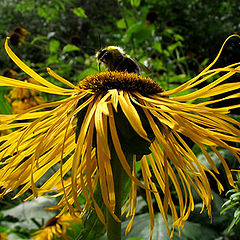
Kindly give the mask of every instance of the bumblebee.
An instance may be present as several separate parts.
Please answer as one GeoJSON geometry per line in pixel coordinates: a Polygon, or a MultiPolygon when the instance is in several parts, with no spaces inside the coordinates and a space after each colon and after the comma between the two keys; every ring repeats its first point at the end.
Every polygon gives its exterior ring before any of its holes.
{"type": "Polygon", "coordinates": [[[121,72],[126,71],[130,73],[135,73],[140,74],[141,70],[146,71],[144,72],[149,72],[149,71],[145,66],[141,64],[124,52],[124,51],[121,47],[113,46],[108,46],[108,47],[101,49],[96,53],[96,57],[98,64],[98,68],[100,72],[100,70],[101,62],[106,67],[108,71],[119,71],[121,72]]]}

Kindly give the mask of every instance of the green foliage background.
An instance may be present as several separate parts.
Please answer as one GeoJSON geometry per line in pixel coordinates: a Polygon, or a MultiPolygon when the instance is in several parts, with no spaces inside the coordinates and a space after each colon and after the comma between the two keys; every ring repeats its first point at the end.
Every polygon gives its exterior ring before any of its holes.
{"type": "MultiPolygon", "coordinates": [[[[30,32],[20,46],[12,46],[13,50],[21,59],[49,81],[56,81],[46,73],[46,67],[50,67],[60,75],[76,84],[86,76],[98,72],[94,54],[101,46],[118,45],[124,48],[128,54],[147,66],[151,71],[150,76],[155,80],[165,89],[173,88],[189,79],[198,73],[209,63],[213,60],[225,39],[230,35],[238,32],[240,20],[239,0],[188,0],[184,1],[178,0],[165,1],[161,0],[93,0],[89,1],[83,0],[1,0],[0,5],[0,72],[10,68],[16,70],[20,79],[25,75],[9,59],[4,49],[4,42],[6,37],[12,34],[16,26],[21,26],[30,32]]],[[[233,219],[233,215],[227,211],[220,217],[221,206],[224,201],[224,195],[220,196],[214,193],[216,197],[213,204],[213,221],[211,226],[205,213],[199,215],[200,204],[196,198],[196,207],[187,224],[189,227],[184,230],[181,238],[176,234],[173,239],[202,239],[201,231],[205,231],[206,239],[238,239],[240,230],[239,225],[233,227],[230,233],[227,232],[228,225],[233,219]]],[[[239,41],[233,39],[227,45],[217,66],[221,66],[239,61],[240,50],[239,41]]],[[[13,234],[29,239],[31,230],[20,227],[11,229],[7,227],[0,227],[0,231],[13,234]]],[[[7,89],[0,89],[0,96],[1,102],[0,109],[1,113],[10,113],[11,109],[4,97],[7,93],[7,89]]],[[[138,235],[139,229],[135,227],[126,239],[147,239],[148,231],[145,226],[145,235],[138,235]]],[[[2,210],[11,208],[19,204],[19,201],[11,202],[10,197],[0,202],[2,210]]],[[[147,211],[143,197],[142,202],[143,206],[138,213],[140,220],[135,220],[136,227],[142,221],[148,221],[144,217],[147,211]]],[[[10,222],[14,219],[0,215],[0,222],[10,222]]],[[[43,96],[49,101],[54,100],[57,96],[43,96]]],[[[229,155],[229,160],[233,167],[236,161],[229,155]]],[[[168,239],[164,229],[161,239],[168,239]]],[[[44,223],[35,222],[36,229],[44,223]]],[[[160,221],[156,228],[164,224],[160,221]]]]}

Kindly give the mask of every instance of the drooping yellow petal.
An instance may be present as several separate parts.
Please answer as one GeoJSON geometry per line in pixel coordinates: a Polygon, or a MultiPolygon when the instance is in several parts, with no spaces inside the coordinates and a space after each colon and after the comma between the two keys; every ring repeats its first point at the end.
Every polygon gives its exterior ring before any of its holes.
{"type": "Polygon", "coordinates": [[[128,164],[125,156],[122,150],[120,142],[118,138],[117,132],[114,119],[113,116],[113,112],[111,106],[109,106],[110,117],[109,118],[110,130],[113,143],[114,147],[120,162],[121,162],[122,166],[123,167],[125,171],[132,180],[136,182],[136,184],[140,186],[145,189],[149,189],[139,181],[136,177],[132,176],[131,170],[129,164],[128,164]]]}
{"type": "MultiPolygon", "coordinates": [[[[152,202],[151,192],[150,191],[146,191],[146,195],[148,204],[150,219],[150,239],[152,239],[153,230],[154,226],[154,212],[152,202]]],[[[147,158],[142,158],[141,163],[142,167],[142,171],[144,182],[148,188],[150,188],[149,183],[150,180],[151,182],[151,174],[147,166],[148,165],[146,159],[147,158]]]]}
{"type": "Polygon", "coordinates": [[[140,136],[148,141],[149,141],[147,134],[144,129],[141,122],[140,118],[136,110],[130,101],[129,97],[127,93],[120,92],[119,98],[119,102],[123,112],[126,117],[133,128],[139,135],[140,136]]]}
{"type": "Polygon", "coordinates": [[[9,37],[7,37],[5,43],[5,47],[6,51],[9,56],[15,63],[17,65],[26,73],[34,79],[43,85],[51,89],[55,89],[56,92],[59,92],[64,94],[64,92],[72,92],[69,90],[67,90],[54,85],[55,84],[52,84],[43,78],[35,72],[20,60],[12,51],[9,47],[8,44],[9,37]]]}

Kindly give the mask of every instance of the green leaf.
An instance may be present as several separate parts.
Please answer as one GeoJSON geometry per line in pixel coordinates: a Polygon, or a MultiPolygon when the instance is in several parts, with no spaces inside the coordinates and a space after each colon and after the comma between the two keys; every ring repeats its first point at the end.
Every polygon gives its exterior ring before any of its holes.
{"type": "Polygon", "coordinates": [[[170,35],[175,33],[174,32],[171,28],[166,28],[165,31],[165,33],[170,34],[170,35]]]}
{"type": "Polygon", "coordinates": [[[55,55],[50,56],[47,60],[47,65],[53,64],[54,63],[58,63],[59,62],[58,55],[55,54],[55,55]]]}
{"type": "Polygon", "coordinates": [[[8,227],[2,226],[0,226],[0,233],[6,232],[8,229],[8,227]]]}
{"type": "Polygon", "coordinates": [[[180,75],[175,75],[171,77],[169,77],[169,82],[179,82],[177,83],[182,82],[180,83],[187,82],[185,81],[189,79],[188,78],[190,77],[184,74],[178,74],[180,75]]]}
{"type": "MultiPolygon", "coordinates": [[[[23,202],[16,206],[7,210],[2,211],[4,216],[11,216],[18,219],[18,221],[13,223],[14,222],[6,222],[6,226],[8,227],[10,231],[14,231],[15,228],[19,228],[24,229],[24,227],[30,229],[36,229],[36,225],[31,219],[35,218],[34,219],[39,223],[48,221],[48,219],[56,215],[56,211],[49,211],[44,208],[49,207],[57,203],[55,199],[53,199],[40,197],[27,202],[23,202]],[[27,210],[27,215],[26,212],[26,208],[27,210]]],[[[20,238],[16,238],[14,239],[18,239],[20,238]]]]}
{"type": "Polygon", "coordinates": [[[73,13],[79,17],[87,18],[87,15],[85,13],[84,9],[83,9],[80,7],[76,8],[74,8],[73,13]]]}
{"type": "Polygon", "coordinates": [[[58,19],[59,17],[59,6],[57,5],[55,5],[55,7],[46,6],[38,7],[37,12],[39,16],[45,18],[47,22],[48,22],[54,19],[58,19]]]}
{"type": "Polygon", "coordinates": [[[229,190],[226,194],[227,197],[230,193],[236,193],[238,191],[236,189],[233,189],[229,190]]]}
{"type": "Polygon", "coordinates": [[[173,61],[173,62],[182,63],[186,63],[187,59],[187,57],[183,56],[185,57],[180,57],[174,60],[173,61]]]}
{"type": "Polygon", "coordinates": [[[126,28],[126,24],[124,19],[120,19],[119,22],[118,20],[116,24],[119,29],[125,29],[126,28]]]}
{"type": "Polygon", "coordinates": [[[171,52],[173,52],[177,47],[182,46],[182,43],[178,41],[178,42],[175,43],[169,46],[168,45],[168,50],[171,52]]]}
{"type": "Polygon", "coordinates": [[[153,45],[153,49],[157,50],[159,53],[162,53],[162,46],[160,42],[155,42],[153,45]]]}
{"type": "Polygon", "coordinates": [[[132,238],[128,238],[125,240],[141,240],[143,238],[139,237],[132,237],[134,238],[130,237],[132,238]]]}
{"type": "Polygon", "coordinates": [[[33,44],[38,41],[44,40],[48,40],[49,38],[46,36],[38,36],[40,37],[36,37],[32,40],[31,44],[33,44]]]}
{"type": "Polygon", "coordinates": [[[95,74],[97,71],[95,69],[91,68],[87,68],[85,69],[81,72],[75,76],[74,75],[74,80],[78,80],[79,81],[83,79],[87,76],[93,74],[95,74]]]}
{"type": "Polygon", "coordinates": [[[57,52],[58,51],[60,46],[60,42],[54,39],[50,41],[49,45],[49,49],[51,53],[57,52]]]}
{"type": "Polygon", "coordinates": [[[7,93],[6,91],[5,88],[1,87],[0,90],[0,103],[1,101],[0,108],[0,113],[3,114],[11,114],[12,112],[12,111],[11,107],[9,103],[5,97],[5,93],[6,95],[7,93]]]}
{"type": "Polygon", "coordinates": [[[234,213],[234,218],[237,218],[237,220],[240,216],[240,207],[237,209],[236,210],[234,213]]]}
{"type": "MultiPolygon", "coordinates": [[[[216,239],[213,237],[215,237],[217,232],[210,228],[209,228],[206,226],[199,223],[192,222],[188,221],[187,220],[181,233],[181,240],[187,240],[191,239],[193,240],[202,239],[207,240],[216,239]],[[204,238],[201,237],[205,236],[204,237],[204,238]]],[[[178,238],[172,238],[175,239],[180,239],[178,238]]],[[[177,233],[175,236],[176,237],[177,233]]]]}
{"type": "Polygon", "coordinates": [[[133,7],[138,7],[140,5],[141,1],[142,0],[131,0],[130,2],[133,7]]]}
{"type": "Polygon", "coordinates": [[[209,62],[209,58],[205,58],[200,65],[203,67],[209,62]]]}
{"type": "MultiPolygon", "coordinates": [[[[125,238],[125,230],[130,219],[127,220],[122,223],[122,239],[126,239],[127,240],[131,239],[148,240],[150,239],[150,229],[149,214],[147,213],[143,213],[145,214],[140,214],[135,216],[134,221],[134,223],[131,230],[127,236],[125,238]]],[[[169,240],[169,238],[165,225],[165,223],[160,213],[156,213],[154,219],[154,224],[155,226],[152,239],[169,240]]]]}
{"type": "MultiPolygon", "coordinates": [[[[83,223],[82,228],[79,233],[76,239],[77,240],[84,240],[86,239],[91,240],[95,240],[102,236],[105,232],[105,228],[104,226],[99,219],[97,215],[95,210],[92,208],[90,208],[87,212],[85,216],[83,218],[83,223]]],[[[105,205],[103,201],[100,187],[99,182],[98,183],[94,192],[94,198],[97,203],[99,207],[103,212],[104,216],[106,210],[105,205]]]]}
{"type": "Polygon", "coordinates": [[[230,224],[227,230],[228,234],[236,224],[238,221],[239,220],[234,218],[230,224]]]}
{"type": "Polygon", "coordinates": [[[133,34],[140,31],[144,28],[143,24],[139,23],[133,25],[131,25],[127,31],[123,39],[124,42],[129,42],[132,37],[133,34]]]}
{"type": "MultiPolygon", "coordinates": [[[[215,152],[209,152],[209,154],[217,168],[219,168],[221,165],[222,164],[219,158],[216,154],[215,152]]],[[[204,154],[202,153],[198,155],[198,159],[201,163],[202,164],[207,167],[207,168],[212,169],[204,154]]],[[[220,150],[219,152],[224,156],[226,151],[227,150],[220,150]]]]}
{"type": "MultiPolygon", "coordinates": [[[[227,205],[231,203],[231,200],[227,200],[222,206],[223,209],[226,205],[227,205]]],[[[225,210],[224,209],[224,211],[225,211],[225,210]]]]}
{"type": "Polygon", "coordinates": [[[46,17],[47,15],[47,13],[46,8],[42,7],[38,7],[37,11],[39,16],[42,17],[46,17]]]}
{"type": "Polygon", "coordinates": [[[63,3],[60,1],[58,1],[59,6],[61,7],[63,11],[66,11],[66,7],[65,7],[64,3],[63,3]]]}
{"type": "Polygon", "coordinates": [[[177,34],[174,34],[174,38],[177,40],[184,41],[184,39],[181,35],[177,34]]]}
{"type": "Polygon", "coordinates": [[[67,44],[64,48],[63,47],[62,54],[68,53],[66,52],[78,51],[81,49],[76,46],[71,44],[67,44]]]}
{"type": "Polygon", "coordinates": [[[238,193],[235,193],[230,196],[230,200],[235,201],[235,200],[239,200],[240,194],[240,192],[236,192],[238,193]]]}
{"type": "Polygon", "coordinates": [[[23,13],[27,11],[32,11],[34,9],[35,5],[35,1],[33,0],[24,0],[26,1],[22,1],[20,2],[19,0],[20,3],[16,5],[15,10],[15,11],[19,11],[19,12],[23,13]]]}
{"type": "Polygon", "coordinates": [[[170,53],[166,50],[163,50],[163,52],[166,57],[170,57],[170,53]]]}
{"type": "Polygon", "coordinates": [[[155,27],[152,25],[147,28],[144,27],[146,26],[142,23],[138,23],[133,25],[127,30],[127,31],[123,39],[123,42],[127,43],[128,42],[132,39],[134,39],[137,45],[138,44],[139,44],[150,38],[153,35],[155,27]]]}

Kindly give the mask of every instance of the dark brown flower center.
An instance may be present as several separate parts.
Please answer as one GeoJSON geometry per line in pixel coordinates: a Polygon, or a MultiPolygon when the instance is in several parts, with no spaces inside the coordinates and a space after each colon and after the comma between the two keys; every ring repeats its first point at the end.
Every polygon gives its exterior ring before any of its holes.
{"type": "Polygon", "coordinates": [[[97,93],[98,92],[106,91],[112,89],[122,90],[134,92],[138,92],[144,95],[149,95],[163,92],[164,90],[154,81],[150,78],[147,78],[142,76],[135,73],[122,72],[112,71],[105,71],[107,72],[102,72],[97,74],[91,75],[88,76],[79,83],[79,87],[82,89],[86,90],[90,90],[97,93]]]}

